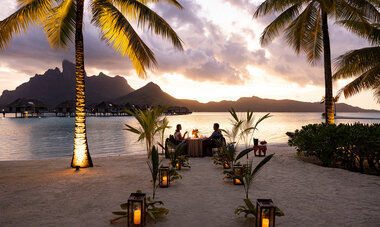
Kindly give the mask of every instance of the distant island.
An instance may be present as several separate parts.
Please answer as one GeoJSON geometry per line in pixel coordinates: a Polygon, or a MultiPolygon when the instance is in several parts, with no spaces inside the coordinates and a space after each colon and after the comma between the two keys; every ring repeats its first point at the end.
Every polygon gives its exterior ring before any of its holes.
{"type": "MultiPolygon", "coordinates": [[[[232,107],[237,111],[274,112],[324,112],[324,105],[317,102],[304,102],[292,100],[283,100],[265,99],[254,96],[252,97],[243,97],[235,101],[226,101],[202,103],[194,100],[177,99],[164,92],[157,84],[150,82],[139,89],[135,90],[128,84],[127,80],[120,76],[111,77],[102,73],[96,76],[90,76],[86,78],[86,105],[92,105],[104,102],[111,103],[118,105],[136,105],[140,106],[161,105],[178,106],[187,107],[190,111],[203,112],[224,112],[232,107]]],[[[62,63],[62,72],[57,68],[48,70],[42,75],[37,74],[27,82],[22,84],[12,91],[4,90],[0,98],[0,107],[3,108],[19,99],[32,99],[37,100],[42,103],[48,108],[54,108],[61,104],[75,99],[75,64],[65,60],[62,63]]],[[[337,103],[336,108],[338,112],[378,112],[380,111],[359,108],[342,103],[337,103]]]]}

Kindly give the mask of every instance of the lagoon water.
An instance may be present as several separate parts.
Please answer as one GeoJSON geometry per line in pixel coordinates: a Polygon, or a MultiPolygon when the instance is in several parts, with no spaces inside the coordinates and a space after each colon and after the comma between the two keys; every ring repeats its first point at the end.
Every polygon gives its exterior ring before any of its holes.
{"type": "MultiPolygon", "coordinates": [[[[74,131],[74,118],[54,117],[32,118],[13,118],[11,114],[5,118],[0,119],[0,161],[9,160],[19,160],[42,159],[62,157],[68,157],[72,156],[74,131]]],[[[137,136],[125,130],[125,124],[130,124],[137,127],[137,123],[133,117],[87,117],[87,129],[89,148],[92,156],[128,155],[137,154],[145,154],[145,143],[137,142],[137,136]]],[[[319,123],[323,121],[320,113],[272,113],[273,117],[265,120],[258,126],[259,130],[255,132],[254,138],[264,139],[270,143],[286,143],[288,139],[285,133],[299,128],[303,125],[311,123],[319,123]]],[[[218,122],[223,129],[230,129],[230,117],[229,113],[220,113],[201,112],[188,115],[168,116],[171,128],[165,132],[166,137],[170,134],[174,134],[175,124],[181,123],[184,132],[197,128],[203,136],[211,136],[213,123],[218,122]]],[[[356,122],[367,123],[380,123],[380,113],[338,113],[339,117],[374,118],[378,119],[337,119],[336,123],[352,123],[356,122]]],[[[266,113],[255,113],[256,119],[264,115],[266,113]]]]}

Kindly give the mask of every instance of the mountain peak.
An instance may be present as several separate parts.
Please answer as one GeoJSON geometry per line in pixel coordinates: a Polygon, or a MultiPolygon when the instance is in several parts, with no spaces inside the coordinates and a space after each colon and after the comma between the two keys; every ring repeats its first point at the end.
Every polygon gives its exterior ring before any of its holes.
{"type": "Polygon", "coordinates": [[[152,89],[157,89],[161,90],[160,86],[152,82],[150,82],[143,87],[141,88],[152,89]]]}
{"type": "Polygon", "coordinates": [[[75,77],[75,64],[67,60],[63,60],[62,65],[62,72],[63,76],[72,76],[74,75],[75,77]]]}

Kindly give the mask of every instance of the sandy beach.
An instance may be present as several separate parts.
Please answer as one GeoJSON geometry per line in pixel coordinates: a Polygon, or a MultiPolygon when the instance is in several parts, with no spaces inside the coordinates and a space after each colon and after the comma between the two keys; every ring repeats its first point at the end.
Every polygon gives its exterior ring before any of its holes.
{"type": "MultiPolygon", "coordinates": [[[[146,161],[146,156],[116,156],[94,158],[95,168],[81,169],[78,173],[69,167],[70,159],[64,158],[47,160],[15,161],[0,161],[0,226],[112,226],[108,221],[115,216],[110,212],[120,210],[119,204],[127,201],[130,193],[140,189],[151,195],[150,173],[146,161]]],[[[250,193],[251,200],[259,198],[272,198],[276,205],[283,210],[286,216],[276,218],[276,225],[281,226],[380,226],[380,177],[352,172],[343,169],[327,168],[302,161],[297,157],[294,149],[284,144],[269,146],[269,153],[276,153],[275,157],[271,160],[253,183],[250,193]]],[[[254,218],[245,218],[234,214],[234,209],[243,203],[244,191],[243,186],[236,186],[228,181],[223,181],[222,166],[213,166],[211,158],[190,158],[191,169],[180,170],[184,179],[175,182],[168,188],[158,188],[157,199],[165,202],[165,206],[170,210],[168,215],[156,223],[155,226],[253,226],[254,218]]],[[[126,222],[121,222],[113,226],[125,226],[126,222]]],[[[262,158],[255,157],[253,162],[258,163],[262,158]]],[[[154,225],[151,221],[148,226],[154,225]]]]}

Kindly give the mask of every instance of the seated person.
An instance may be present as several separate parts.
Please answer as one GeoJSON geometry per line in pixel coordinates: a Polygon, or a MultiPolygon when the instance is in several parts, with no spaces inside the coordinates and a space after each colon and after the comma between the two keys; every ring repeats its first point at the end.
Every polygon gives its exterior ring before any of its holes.
{"type": "Polygon", "coordinates": [[[213,139],[218,140],[222,138],[223,138],[223,136],[221,130],[219,129],[219,125],[218,123],[214,123],[213,130],[214,128],[214,132],[212,134],[209,138],[209,139],[213,139]]]}
{"type": "Polygon", "coordinates": [[[214,131],[211,136],[202,142],[202,146],[203,152],[205,156],[212,156],[212,148],[218,147],[218,144],[220,144],[216,141],[224,141],[224,138],[220,129],[219,128],[219,124],[217,123],[215,123],[213,127],[214,129],[214,131]]]}
{"type": "Polygon", "coordinates": [[[182,129],[181,124],[177,124],[175,133],[174,134],[174,139],[178,141],[181,141],[185,139],[185,135],[187,134],[187,130],[183,136],[182,135],[180,131],[182,129]]]}

